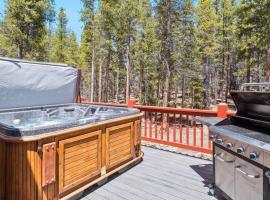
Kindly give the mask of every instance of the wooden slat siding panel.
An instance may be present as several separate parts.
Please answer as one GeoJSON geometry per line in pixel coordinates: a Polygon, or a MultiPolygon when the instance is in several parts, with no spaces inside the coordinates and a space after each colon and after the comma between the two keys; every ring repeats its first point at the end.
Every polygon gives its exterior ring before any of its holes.
{"type": "Polygon", "coordinates": [[[196,146],[197,144],[197,140],[196,142],[197,138],[196,133],[197,135],[196,130],[196,124],[195,117],[194,115],[192,120],[193,122],[192,121],[193,127],[193,145],[196,146]]]}
{"type": "Polygon", "coordinates": [[[5,199],[5,184],[6,168],[6,164],[2,164],[5,163],[6,163],[6,145],[4,141],[2,140],[0,140],[0,164],[1,162],[0,167],[0,199],[5,199]]]}
{"type": "Polygon", "coordinates": [[[36,200],[38,196],[37,191],[39,185],[38,182],[38,178],[39,174],[37,174],[37,166],[36,161],[37,157],[36,146],[36,142],[30,142],[26,143],[6,143],[6,156],[8,156],[8,159],[6,159],[5,165],[8,166],[5,171],[5,177],[6,175],[5,183],[5,187],[6,194],[4,199],[9,200],[19,200],[23,199],[32,200],[36,200]]]}
{"type": "Polygon", "coordinates": [[[30,152],[31,147],[31,143],[27,143],[27,151],[26,149],[27,157],[27,184],[26,182],[27,188],[27,199],[31,199],[31,170],[30,163],[29,163],[31,160],[31,150],[30,152]]]}
{"type": "MultiPolygon", "coordinates": [[[[37,173],[36,179],[36,183],[38,187],[37,188],[37,198],[38,200],[42,200],[42,186],[41,188],[42,182],[42,162],[41,153],[40,156],[38,151],[36,154],[36,175],[37,173]]],[[[41,142],[37,142],[37,144],[36,142],[37,148],[41,145],[38,144],[41,142]]],[[[56,163],[58,163],[57,161],[56,159],[56,163]]],[[[56,180],[58,179],[57,177],[56,180]]],[[[57,185],[56,183],[55,185],[57,185]]]]}
{"type": "Polygon", "coordinates": [[[121,156],[124,155],[131,154],[131,152],[130,148],[128,148],[117,152],[113,154],[110,154],[110,160],[113,160],[118,158],[119,160],[121,156]]]}
{"type": "Polygon", "coordinates": [[[186,144],[189,145],[189,115],[186,115],[186,144]]]}
{"type": "Polygon", "coordinates": [[[149,112],[150,118],[150,129],[149,127],[150,131],[149,129],[150,134],[149,132],[149,137],[152,138],[152,112],[149,112]]]}
{"type": "Polygon", "coordinates": [[[175,143],[176,139],[176,115],[174,112],[173,117],[173,140],[175,143]]]}
{"type": "Polygon", "coordinates": [[[114,147],[112,146],[117,146],[119,144],[123,142],[129,141],[131,136],[129,135],[123,135],[122,137],[120,136],[117,138],[113,139],[109,141],[111,146],[114,147]]]}
{"type": "MultiPolygon", "coordinates": [[[[22,166],[23,164],[23,170],[22,168],[23,174],[23,181],[27,180],[27,166],[28,162],[26,158],[27,158],[27,143],[23,143],[22,145],[23,151],[22,150],[23,154],[22,155],[23,161],[22,166]]],[[[26,192],[24,192],[22,195],[22,199],[27,199],[27,195],[26,192]]],[[[24,184],[21,186],[23,187],[23,191],[28,191],[27,190],[27,186],[28,185],[24,184]]]]}
{"type": "MultiPolygon", "coordinates": [[[[6,147],[6,155],[10,155],[8,160],[7,158],[6,160],[6,164],[7,162],[6,166],[10,166],[6,168],[6,175],[5,182],[7,183],[8,181],[12,182],[11,169],[11,163],[12,157],[10,145],[7,142],[6,147]]],[[[5,190],[6,192],[6,196],[5,194],[6,199],[11,199],[11,195],[12,195],[11,191],[11,187],[9,187],[9,186],[5,184],[6,188],[5,190]]]]}
{"type": "Polygon", "coordinates": [[[203,130],[203,126],[201,123],[200,130],[201,143],[200,141],[201,144],[201,147],[204,147],[204,136],[203,132],[204,134],[203,130]]]}
{"type": "MultiPolygon", "coordinates": [[[[23,168],[22,163],[23,153],[23,149],[24,145],[22,144],[20,144],[18,155],[18,165],[19,183],[20,191],[23,191],[24,187],[23,189],[23,168]]],[[[17,198],[21,198],[21,194],[19,192],[17,198]]],[[[33,172],[34,174],[34,171],[33,172]]]]}
{"type": "Polygon", "coordinates": [[[91,179],[94,176],[100,174],[101,162],[101,131],[96,131],[94,132],[85,134],[73,137],[59,141],[59,192],[61,193],[65,192],[81,183],[91,179]],[[95,145],[96,149],[92,149],[90,145],[87,152],[85,149],[81,149],[81,151],[75,151],[78,157],[68,157],[66,160],[66,156],[71,155],[66,152],[73,152],[74,154],[73,148],[77,149],[76,143],[80,146],[84,143],[83,147],[88,145],[85,144],[91,145],[95,145]],[[94,159],[84,159],[90,157],[94,159]],[[82,165],[82,160],[85,162],[82,165]]]}
{"type": "Polygon", "coordinates": [[[134,130],[133,123],[126,123],[128,124],[124,124],[106,129],[107,143],[106,164],[107,168],[111,168],[132,157],[133,157],[134,151],[134,133],[133,135],[134,130]],[[127,128],[129,132],[129,138],[128,136],[129,141],[127,145],[126,143],[124,147],[123,145],[123,141],[126,141],[127,141],[126,135],[121,135],[122,134],[124,129],[126,132],[127,128]],[[120,135],[118,137],[113,137],[115,133],[120,135]],[[111,137],[115,138],[114,139],[112,144],[112,142],[111,137]],[[120,147],[116,149],[115,148],[116,146],[120,147]],[[123,136],[125,138],[124,140],[123,140],[123,136]]]}
{"type": "MultiPolygon", "coordinates": [[[[92,172],[95,172],[97,169],[97,161],[92,161],[94,162],[90,164],[92,165],[87,165],[87,163],[80,166],[82,167],[78,170],[67,170],[65,174],[65,178],[64,180],[65,184],[71,180],[73,181],[77,181],[79,178],[80,180],[82,175],[86,175],[92,172]]],[[[70,183],[72,183],[71,181],[70,183]]]]}
{"type": "MultiPolygon", "coordinates": [[[[15,176],[15,188],[16,186],[15,191],[15,199],[19,199],[20,189],[19,180],[19,176],[20,178],[21,172],[19,170],[19,157],[20,145],[14,144],[13,145],[14,149],[15,147],[15,153],[14,157],[15,155],[14,169],[18,170],[17,171],[16,175],[15,176]]],[[[32,176],[32,172],[30,167],[30,182],[31,180],[32,176]]],[[[31,200],[31,195],[30,198],[31,200]]],[[[29,186],[31,187],[31,185],[29,186]]],[[[31,188],[29,189],[31,190],[31,188]]]]}
{"type": "Polygon", "coordinates": [[[36,200],[36,187],[35,176],[34,172],[35,174],[35,162],[36,156],[35,158],[36,150],[36,143],[32,142],[31,143],[31,163],[30,161],[31,169],[31,198],[32,200],[36,200]]]}
{"type": "Polygon", "coordinates": [[[72,147],[66,147],[66,151],[65,149],[66,154],[75,154],[82,150],[83,149],[88,148],[92,149],[91,148],[93,149],[96,148],[97,144],[98,144],[97,141],[90,141],[88,142],[83,145],[82,144],[75,147],[74,146],[72,147]]]}
{"type": "MultiPolygon", "coordinates": [[[[87,155],[84,156],[86,157],[90,157],[89,156],[88,154],[95,153],[98,150],[96,149],[85,148],[83,149],[82,150],[80,154],[79,152],[77,153],[67,154],[65,157],[65,162],[67,163],[75,161],[80,159],[83,158],[85,158],[80,155],[85,155],[83,154],[88,153],[87,155]]],[[[99,146],[97,145],[93,146],[96,148],[99,146]]]]}
{"type": "Polygon", "coordinates": [[[183,129],[182,118],[182,114],[180,114],[179,119],[179,135],[180,139],[179,137],[179,143],[182,144],[183,142],[183,133],[182,135],[183,129]]]}
{"type": "Polygon", "coordinates": [[[170,135],[170,131],[169,127],[170,125],[170,120],[169,122],[170,118],[169,120],[170,116],[170,115],[171,114],[167,113],[166,125],[166,129],[167,141],[169,141],[170,137],[169,139],[170,135]]]}
{"type": "Polygon", "coordinates": [[[88,165],[87,161],[88,162],[89,160],[89,162],[93,161],[91,162],[96,163],[96,156],[90,156],[92,157],[88,156],[90,157],[86,157],[82,159],[80,159],[76,161],[72,162],[65,167],[66,173],[67,174],[68,174],[70,170],[72,173],[72,170],[79,165],[82,167],[85,165],[88,165]]]}
{"type": "Polygon", "coordinates": [[[128,127],[124,127],[118,130],[116,130],[111,132],[112,134],[110,138],[111,139],[117,138],[117,137],[125,135],[129,135],[129,131],[128,127]]]}
{"type": "Polygon", "coordinates": [[[159,137],[158,136],[157,123],[157,112],[155,112],[155,138],[159,137]]]}
{"type": "Polygon", "coordinates": [[[110,148],[111,151],[119,148],[120,147],[125,146],[130,144],[130,137],[128,141],[127,139],[125,142],[118,143],[120,144],[115,145],[110,148]]]}
{"type": "Polygon", "coordinates": [[[145,114],[144,117],[144,136],[147,137],[147,112],[143,113],[145,114]]]}
{"type": "Polygon", "coordinates": [[[120,151],[120,152],[126,150],[127,148],[128,150],[130,146],[130,142],[129,144],[121,146],[116,149],[110,149],[110,150],[109,154],[112,155],[113,155],[120,151]]]}
{"type": "Polygon", "coordinates": [[[164,116],[163,118],[164,114],[162,112],[161,114],[161,128],[160,126],[161,132],[160,130],[161,134],[161,140],[163,140],[163,127],[164,129],[163,124],[164,119],[163,121],[164,116]]]}

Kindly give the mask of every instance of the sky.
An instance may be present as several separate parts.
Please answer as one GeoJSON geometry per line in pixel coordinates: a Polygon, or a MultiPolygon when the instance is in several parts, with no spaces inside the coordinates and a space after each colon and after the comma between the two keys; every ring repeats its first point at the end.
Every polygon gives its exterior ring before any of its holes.
{"type": "MultiPolygon", "coordinates": [[[[82,31],[82,24],[80,21],[80,11],[82,7],[82,4],[80,0],[55,0],[55,11],[58,13],[61,7],[63,7],[65,9],[68,20],[68,28],[73,31],[75,31],[77,37],[77,41],[80,41],[80,39],[82,31]]],[[[0,18],[2,18],[4,13],[5,7],[5,0],[0,0],[0,18]]]]}

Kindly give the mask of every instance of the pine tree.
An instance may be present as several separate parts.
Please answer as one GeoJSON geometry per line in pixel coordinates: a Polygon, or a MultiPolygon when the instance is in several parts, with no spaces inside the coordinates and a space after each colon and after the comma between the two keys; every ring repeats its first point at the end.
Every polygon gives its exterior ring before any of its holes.
{"type": "Polygon", "coordinates": [[[197,40],[198,52],[200,59],[199,65],[202,65],[203,83],[204,90],[203,93],[203,106],[208,109],[210,105],[211,92],[210,87],[210,75],[211,71],[216,70],[215,67],[218,49],[220,48],[220,43],[218,35],[218,31],[220,27],[220,23],[212,0],[200,0],[198,5],[197,14],[197,40]]]}
{"type": "Polygon", "coordinates": [[[6,5],[6,13],[0,30],[2,35],[6,41],[17,48],[17,55],[13,55],[12,51],[10,51],[13,57],[23,58],[28,57],[31,59],[41,59],[44,52],[43,40],[46,34],[46,23],[53,20],[54,14],[52,6],[52,2],[49,0],[11,0],[7,0],[6,5]]]}
{"type": "Polygon", "coordinates": [[[79,45],[78,45],[75,32],[71,32],[68,36],[67,48],[66,57],[65,63],[69,65],[70,66],[76,66],[76,68],[79,64],[79,45]]]}
{"type": "Polygon", "coordinates": [[[237,25],[238,27],[237,31],[240,42],[238,47],[239,47],[240,56],[245,59],[244,61],[246,68],[246,81],[250,82],[252,71],[255,68],[251,66],[258,66],[262,65],[266,70],[266,80],[270,82],[270,11],[270,2],[267,0],[254,0],[250,1],[242,0],[239,7],[237,11],[238,17],[238,21],[237,25]]]}
{"type": "Polygon", "coordinates": [[[148,0],[141,0],[139,4],[138,11],[139,14],[138,19],[138,25],[137,23],[138,29],[135,37],[134,52],[134,58],[133,56],[134,62],[136,75],[134,82],[139,84],[134,85],[133,90],[135,94],[138,94],[139,100],[141,104],[150,105],[156,105],[157,101],[156,100],[156,94],[155,92],[157,88],[157,73],[158,75],[157,68],[158,64],[157,60],[159,51],[158,53],[159,42],[156,37],[157,22],[152,12],[151,7],[151,2],[148,0]]]}
{"type": "Polygon", "coordinates": [[[69,41],[68,40],[68,33],[67,26],[68,20],[66,16],[64,8],[60,8],[60,11],[58,15],[57,24],[57,28],[53,38],[51,54],[51,60],[54,62],[56,62],[65,63],[67,59],[66,53],[67,55],[67,45],[69,41]]]}

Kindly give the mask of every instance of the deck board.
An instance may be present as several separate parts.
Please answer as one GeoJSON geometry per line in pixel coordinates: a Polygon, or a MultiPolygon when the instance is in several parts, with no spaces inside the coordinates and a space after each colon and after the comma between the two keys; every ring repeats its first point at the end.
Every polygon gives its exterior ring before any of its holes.
{"type": "Polygon", "coordinates": [[[115,175],[109,179],[107,183],[99,187],[98,186],[94,186],[84,192],[84,193],[80,200],[216,200],[216,198],[212,196],[208,187],[212,182],[212,162],[196,158],[155,149],[147,147],[142,147],[145,154],[144,159],[141,163],[135,166],[123,173],[115,175]]]}

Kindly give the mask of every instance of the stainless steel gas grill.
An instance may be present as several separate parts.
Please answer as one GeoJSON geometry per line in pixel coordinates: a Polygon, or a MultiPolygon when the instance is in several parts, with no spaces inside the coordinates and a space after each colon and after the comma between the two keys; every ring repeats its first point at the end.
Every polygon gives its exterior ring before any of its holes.
{"type": "Polygon", "coordinates": [[[239,200],[270,200],[270,112],[270,92],[262,89],[263,88],[269,88],[264,84],[245,84],[241,91],[232,91],[231,95],[235,103],[237,110],[237,114],[219,122],[209,127],[211,133],[210,138],[213,142],[214,170],[215,189],[223,194],[225,198],[239,200]],[[255,90],[254,87],[258,87],[260,90],[255,90]]]}

